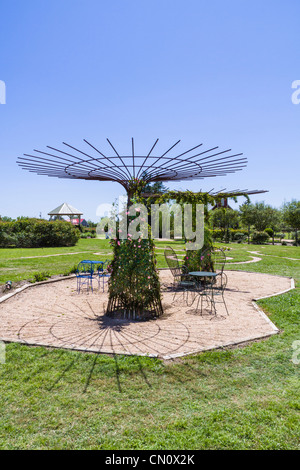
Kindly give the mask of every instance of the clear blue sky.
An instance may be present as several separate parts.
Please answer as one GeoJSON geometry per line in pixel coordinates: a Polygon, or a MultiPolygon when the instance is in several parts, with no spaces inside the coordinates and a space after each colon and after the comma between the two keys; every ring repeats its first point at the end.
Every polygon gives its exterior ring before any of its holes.
{"type": "Polygon", "coordinates": [[[300,4],[298,0],[226,0],[207,1],[195,0],[1,0],[0,9],[0,80],[6,81],[7,103],[0,106],[0,129],[1,189],[0,214],[15,217],[19,215],[46,216],[49,211],[63,202],[68,202],[84,212],[84,217],[96,220],[96,209],[99,204],[111,202],[124,191],[117,183],[54,179],[27,172],[17,166],[16,158],[35,149],[44,149],[46,145],[59,146],[62,141],[81,147],[83,137],[105,149],[107,136],[122,152],[130,148],[131,137],[135,138],[136,147],[142,152],[148,150],[157,137],[167,150],[179,138],[187,149],[203,142],[204,146],[231,148],[236,153],[243,152],[249,162],[247,168],[233,175],[201,181],[171,183],[170,188],[198,190],[229,188],[269,189],[269,194],[253,197],[253,201],[262,200],[279,207],[285,200],[300,199],[299,175],[300,165],[300,106],[292,103],[292,82],[300,78],[300,4]]]}

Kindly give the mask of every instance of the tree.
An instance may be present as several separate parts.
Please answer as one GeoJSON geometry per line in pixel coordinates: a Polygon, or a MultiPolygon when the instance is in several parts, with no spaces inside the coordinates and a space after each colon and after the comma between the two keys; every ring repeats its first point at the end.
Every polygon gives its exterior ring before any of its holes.
{"type": "Polygon", "coordinates": [[[239,215],[237,211],[229,208],[221,207],[210,211],[210,220],[213,227],[221,228],[225,230],[228,228],[238,228],[239,224],[239,215]]]}
{"type": "Polygon", "coordinates": [[[228,228],[238,228],[239,224],[239,216],[238,211],[228,208],[224,207],[220,207],[210,211],[210,221],[212,226],[220,228],[224,231],[224,235],[229,242],[229,237],[228,228]]]}
{"type": "Polygon", "coordinates": [[[265,230],[268,228],[272,229],[272,240],[273,246],[275,243],[275,232],[277,232],[281,227],[282,218],[282,214],[280,210],[276,208],[270,206],[266,206],[265,208],[266,218],[269,222],[268,226],[265,230]]]}
{"type": "Polygon", "coordinates": [[[239,207],[240,214],[240,218],[243,224],[247,227],[248,231],[248,245],[250,242],[250,229],[252,225],[254,225],[255,220],[255,216],[254,205],[248,201],[239,207]]]}
{"type": "Polygon", "coordinates": [[[292,201],[283,205],[283,219],[286,224],[292,229],[295,230],[296,236],[296,244],[298,244],[298,231],[300,228],[300,201],[292,200],[292,201]]]}
{"type": "Polygon", "coordinates": [[[281,211],[269,205],[267,205],[263,202],[258,202],[253,204],[246,202],[239,208],[240,212],[241,221],[248,229],[248,244],[250,237],[250,229],[252,225],[256,231],[261,232],[265,231],[268,227],[272,229],[273,245],[274,241],[275,232],[280,229],[281,217],[281,211]]]}
{"type": "Polygon", "coordinates": [[[165,193],[169,189],[160,181],[158,181],[154,183],[148,183],[145,187],[143,191],[144,193],[157,194],[165,193]]]}

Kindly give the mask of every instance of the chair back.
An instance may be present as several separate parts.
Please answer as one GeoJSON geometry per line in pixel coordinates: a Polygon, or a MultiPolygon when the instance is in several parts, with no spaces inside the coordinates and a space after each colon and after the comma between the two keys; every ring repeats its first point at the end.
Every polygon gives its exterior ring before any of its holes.
{"type": "Polygon", "coordinates": [[[92,276],[94,271],[93,263],[87,260],[83,260],[85,261],[82,261],[78,264],[76,274],[78,276],[88,275],[92,276]]]}
{"type": "Polygon", "coordinates": [[[99,275],[106,273],[106,272],[108,265],[109,261],[107,260],[106,260],[98,266],[97,271],[99,275]]]}
{"type": "Polygon", "coordinates": [[[177,256],[175,251],[170,247],[166,247],[164,254],[166,262],[174,277],[175,278],[181,275],[182,273],[177,256]]]}
{"type": "Polygon", "coordinates": [[[226,261],[226,257],[225,253],[223,249],[215,249],[214,251],[213,249],[211,256],[212,256],[213,268],[214,272],[219,272],[223,273],[226,261]]]}

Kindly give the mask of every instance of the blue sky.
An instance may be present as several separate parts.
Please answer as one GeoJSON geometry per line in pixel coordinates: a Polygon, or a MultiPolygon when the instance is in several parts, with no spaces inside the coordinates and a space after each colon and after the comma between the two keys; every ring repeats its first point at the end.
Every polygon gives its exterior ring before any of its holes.
{"type": "Polygon", "coordinates": [[[247,169],[232,175],[200,181],[169,183],[170,188],[198,190],[229,188],[269,189],[269,193],[251,198],[277,206],[293,198],[300,199],[299,175],[300,135],[300,106],[292,103],[292,82],[300,78],[300,32],[299,27],[300,1],[254,0],[203,1],[199,0],[108,0],[2,0],[0,7],[0,79],[6,83],[6,105],[0,105],[0,154],[1,189],[0,214],[15,217],[23,215],[47,217],[47,212],[63,202],[68,202],[82,211],[87,219],[95,220],[98,204],[111,202],[124,191],[117,183],[54,179],[27,172],[17,166],[16,159],[24,153],[31,153],[34,148],[42,150],[48,145],[61,147],[62,140],[80,148],[84,138],[103,149],[107,148],[106,137],[124,154],[130,147],[132,136],[140,153],[147,151],[158,137],[162,148],[167,149],[180,138],[185,149],[201,143],[208,147],[230,148],[236,153],[243,152],[248,159],[247,169]]]}

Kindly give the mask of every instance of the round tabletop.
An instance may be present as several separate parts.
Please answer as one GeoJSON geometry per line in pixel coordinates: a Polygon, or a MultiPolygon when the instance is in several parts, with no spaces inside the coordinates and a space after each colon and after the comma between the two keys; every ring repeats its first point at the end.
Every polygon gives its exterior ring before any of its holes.
{"type": "Polygon", "coordinates": [[[215,272],[196,271],[194,272],[189,272],[188,274],[192,276],[205,277],[214,277],[218,274],[215,272]]]}

